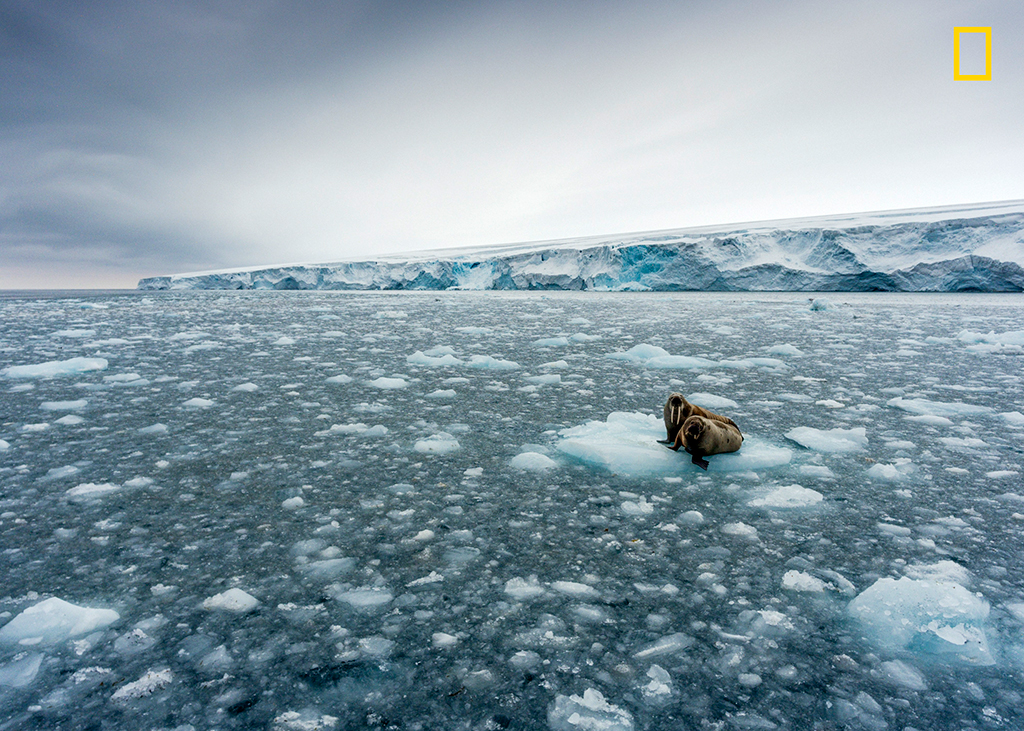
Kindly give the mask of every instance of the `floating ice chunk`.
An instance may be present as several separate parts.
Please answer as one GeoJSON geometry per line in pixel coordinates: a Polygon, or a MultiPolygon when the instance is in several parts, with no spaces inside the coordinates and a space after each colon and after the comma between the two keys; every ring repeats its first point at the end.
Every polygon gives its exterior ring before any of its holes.
{"type": "Polygon", "coordinates": [[[31,684],[38,673],[43,657],[41,653],[31,653],[0,667],[0,687],[22,688],[31,684]]]}
{"type": "Polygon", "coordinates": [[[812,311],[823,311],[833,309],[835,309],[830,300],[823,298],[810,298],[809,302],[810,304],[809,309],[812,311]]]}
{"type": "Polygon", "coordinates": [[[917,468],[910,459],[904,458],[899,458],[892,464],[877,463],[866,471],[867,476],[873,480],[892,481],[900,481],[905,479],[917,472],[917,468]]]}
{"type": "Polygon", "coordinates": [[[230,391],[237,392],[252,392],[257,391],[259,387],[256,383],[247,382],[245,383],[239,384],[233,387],[230,391]]]}
{"type": "Polygon", "coordinates": [[[54,597],[45,600],[24,610],[0,629],[0,643],[7,644],[36,645],[52,645],[74,637],[85,635],[105,628],[120,619],[119,613],[110,609],[93,608],[78,606],[54,597]]]}
{"type": "Polygon", "coordinates": [[[460,449],[460,445],[456,438],[447,432],[440,432],[425,439],[415,441],[413,449],[417,452],[427,454],[436,454],[441,455],[451,453],[460,449]]]}
{"type": "Polygon", "coordinates": [[[426,398],[437,399],[448,399],[457,397],[457,392],[452,389],[438,389],[426,395],[426,398]]]}
{"type": "Polygon", "coordinates": [[[843,408],[847,405],[841,402],[832,399],[816,400],[814,405],[822,406],[835,409],[843,408]]]}
{"type": "Polygon", "coordinates": [[[315,561],[299,566],[300,571],[311,578],[318,580],[333,580],[352,571],[356,565],[356,559],[348,557],[340,557],[315,561]]]}
{"type": "Polygon", "coordinates": [[[581,332],[577,332],[569,337],[569,341],[573,343],[580,343],[597,341],[602,339],[602,336],[589,334],[581,332]]]}
{"type": "Polygon", "coordinates": [[[79,411],[85,409],[89,403],[86,399],[77,399],[79,400],[61,401],[44,401],[40,403],[40,409],[48,411],[79,411]]]}
{"type": "Polygon", "coordinates": [[[524,452],[513,458],[510,462],[510,466],[516,469],[531,471],[545,471],[557,467],[558,463],[545,455],[535,452],[524,452]]]}
{"type": "Polygon", "coordinates": [[[6,450],[10,448],[10,443],[5,440],[1,439],[0,440],[0,451],[6,450]]]}
{"type": "Polygon", "coordinates": [[[81,338],[88,338],[96,336],[96,330],[88,329],[65,329],[63,330],[56,331],[51,335],[54,337],[81,338]]]}
{"type": "Polygon", "coordinates": [[[487,335],[493,332],[492,328],[473,326],[464,326],[462,327],[456,327],[455,331],[465,334],[472,335],[487,335]]]}
{"type": "Polygon", "coordinates": [[[721,528],[722,533],[747,539],[757,541],[758,533],[756,527],[747,524],[742,522],[737,522],[733,523],[726,523],[721,528]]]}
{"type": "Polygon", "coordinates": [[[593,587],[583,583],[570,581],[555,581],[551,583],[551,588],[559,593],[578,598],[595,598],[599,596],[598,590],[593,587]]]}
{"type": "Polygon", "coordinates": [[[813,593],[823,593],[826,589],[826,583],[820,579],[810,574],[796,570],[789,570],[783,575],[782,582],[783,588],[795,591],[813,593]]]}
{"type": "Polygon", "coordinates": [[[569,340],[565,337],[552,337],[550,338],[545,338],[536,340],[532,344],[538,347],[560,347],[569,345],[569,340]]]}
{"type": "Polygon", "coordinates": [[[232,588],[208,598],[203,603],[203,608],[207,610],[221,610],[239,613],[246,613],[256,608],[260,604],[256,598],[239,588],[232,588]]]}
{"type": "Polygon", "coordinates": [[[372,612],[378,610],[395,598],[389,589],[382,587],[365,587],[361,588],[340,591],[335,595],[336,599],[359,611],[366,612],[372,612]]]}
{"type": "Polygon", "coordinates": [[[146,633],[143,629],[136,627],[118,638],[114,643],[114,647],[115,651],[123,655],[132,655],[141,653],[153,647],[158,641],[146,633]]]}
{"type": "Polygon", "coordinates": [[[638,660],[646,660],[655,657],[679,653],[694,644],[695,640],[691,637],[683,633],[675,633],[660,638],[634,653],[633,657],[638,660]]]}
{"type": "Polygon", "coordinates": [[[621,504],[620,508],[624,514],[634,516],[645,516],[653,514],[654,510],[654,504],[647,502],[646,496],[642,496],[636,501],[625,501],[621,504]]]}
{"type": "Polygon", "coordinates": [[[527,580],[520,577],[514,577],[506,582],[504,592],[518,601],[528,600],[546,594],[546,589],[540,584],[535,576],[531,576],[527,580]]]}
{"type": "Polygon", "coordinates": [[[893,685],[916,691],[927,691],[928,686],[921,672],[912,666],[900,660],[881,662],[879,675],[893,685]]]}
{"type": "Polygon", "coordinates": [[[989,614],[989,603],[955,582],[904,578],[898,579],[882,578],[851,601],[846,612],[860,624],[866,640],[886,651],[895,652],[907,650],[927,655],[935,655],[976,665],[994,665],[984,624],[989,614]]]}
{"type": "Polygon", "coordinates": [[[199,397],[195,397],[184,402],[183,406],[190,408],[207,408],[214,405],[214,401],[199,397]]]}
{"type": "MultiPolygon", "coordinates": [[[[693,356],[673,355],[665,355],[652,358],[644,362],[645,367],[656,369],[699,369],[713,367],[717,365],[725,365],[728,361],[723,361],[719,363],[703,358],[693,356]]],[[[732,361],[734,368],[738,362],[732,361]]]]}
{"type": "Polygon", "coordinates": [[[1016,426],[1024,426],[1024,414],[1018,411],[1014,411],[1010,412],[1003,412],[999,414],[1007,423],[1016,426]]]}
{"type": "Polygon", "coordinates": [[[532,376],[524,378],[527,382],[539,385],[548,385],[561,383],[561,375],[557,374],[544,374],[546,375],[532,376]]]}
{"type": "Polygon", "coordinates": [[[829,467],[822,465],[801,465],[799,469],[800,473],[807,476],[825,479],[832,479],[836,476],[829,467]]]}
{"type": "Polygon", "coordinates": [[[539,366],[539,368],[544,369],[565,369],[569,367],[568,361],[563,360],[553,361],[544,363],[539,366]]]}
{"type": "Polygon", "coordinates": [[[704,392],[696,392],[687,396],[687,400],[692,403],[708,409],[718,409],[739,408],[739,405],[734,401],[728,398],[704,392]]]}
{"type": "Polygon", "coordinates": [[[296,510],[305,506],[305,500],[300,496],[294,496],[283,501],[282,500],[281,507],[286,510],[296,510]]]}
{"type": "Polygon", "coordinates": [[[954,422],[945,417],[931,414],[922,414],[905,417],[907,421],[933,426],[952,426],[954,422]]]}
{"type": "Polygon", "coordinates": [[[905,575],[912,579],[955,582],[959,584],[966,584],[970,582],[970,572],[962,566],[951,560],[943,560],[933,564],[916,564],[907,566],[904,570],[905,575]]]}
{"type": "Polygon", "coordinates": [[[473,355],[466,364],[469,368],[492,370],[510,370],[517,369],[521,366],[514,361],[499,359],[492,356],[478,355],[473,355]]]}
{"type": "Polygon", "coordinates": [[[672,693],[672,681],[671,676],[665,669],[654,663],[648,671],[646,675],[651,680],[641,687],[641,691],[645,700],[652,703],[659,705],[669,700],[672,693]]]}
{"type": "Polygon", "coordinates": [[[83,483],[66,491],[65,494],[68,499],[74,502],[79,502],[102,498],[107,495],[120,489],[119,485],[108,483],[83,483]]]}
{"type": "Polygon", "coordinates": [[[648,361],[653,358],[669,356],[670,354],[662,348],[648,344],[640,344],[630,348],[626,351],[607,354],[605,357],[616,360],[621,360],[629,362],[642,363],[648,361]]]}
{"type": "Polygon", "coordinates": [[[327,430],[315,433],[318,436],[335,435],[353,435],[371,437],[380,437],[384,436],[388,433],[388,429],[382,425],[377,425],[370,427],[365,424],[361,423],[338,424],[334,424],[327,430]]]}
{"type": "Polygon", "coordinates": [[[38,364],[15,366],[10,366],[0,371],[0,375],[10,379],[33,378],[48,378],[72,375],[93,371],[102,370],[108,368],[108,361],[103,358],[77,357],[61,361],[50,361],[38,364]]]}
{"type": "Polygon", "coordinates": [[[509,663],[514,667],[520,670],[528,670],[540,664],[541,659],[538,653],[527,650],[515,652],[509,659],[509,663]]]}
{"type": "Polygon", "coordinates": [[[940,402],[921,398],[907,399],[900,397],[896,397],[885,402],[887,406],[899,409],[913,414],[942,416],[947,417],[977,415],[993,412],[992,408],[958,402],[940,402]]]}
{"type": "Polygon", "coordinates": [[[942,444],[953,449],[971,449],[988,447],[988,445],[984,440],[974,437],[941,437],[937,440],[942,444]]]}
{"type": "Polygon", "coordinates": [[[993,479],[1004,479],[1017,477],[1020,473],[1014,470],[995,470],[993,471],[989,471],[985,473],[986,477],[993,479]]]}
{"type": "Polygon", "coordinates": [[[156,423],[150,426],[141,428],[137,431],[142,434],[163,434],[168,432],[168,427],[164,424],[160,423],[156,423]]]}
{"type": "Polygon", "coordinates": [[[635,728],[632,715],[625,710],[607,702],[602,694],[594,689],[586,689],[582,697],[575,695],[568,696],[558,695],[548,711],[548,723],[552,731],[631,731],[635,728]]]}
{"type": "Polygon", "coordinates": [[[417,350],[411,355],[407,356],[406,361],[409,365],[417,365],[430,367],[453,366],[463,365],[464,361],[449,353],[444,354],[436,357],[428,355],[421,351],[417,350]]]}
{"type": "Polygon", "coordinates": [[[795,346],[788,344],[780,344],[769,347],[767,352],[774,355],[778,355],[803,356],[805,353],[795,346]]]}
{"type": "Polygon", "coordinates": [[[56,419],[54,423],[70,426],[79,424],[85,422],[82,417],[72,414],[68,414],[60,418],[56,419]]]}
{"type": "Polygon", "coordinates": [[[328,731],[337,727],[339,718],[312,710],[307,710],[302,712],[288,711],[275,717],[273,721],[272,731],[328,731]]]}
{"type": "Polygon", "coordinates": [[[432,570],[431,573],[426,576],[411,581],[406,583],[406,587],[413,587],[431,584],[440,583],[444,581],[444,575],[432,570]]]}
{"type": "Polygon", "coordinates": [[[296,340],[288,336],[281,336],[271,345],[284,346],[291,345],[295,344],[296,340]]]}
{"type": "Polygon", "coordinates": [[[173,675],[170,669],[149,670],[138,679],[119,688],[111,697],[115,701],[123,702],[149,696],[156,692],[165,688],[173,681],[173,675]]]}
{"type": "Polygon", "coordinates": [[[395,378],[379,377],[369,382],[369,385],[384,390],[392,390],[403,389],[408,386],[408,382],[402,378],[395,378]]]}
{"type": "Polygon", "coordinates": [[[1012,331],[1001,333],[991,331],[986,334],[964,330],[957,335],[957,339],[968,344],[967,350],[974,353],[985,354],[995,353],[1000,354],[1019,354],[1024,353],[1024,331],[1012,331]]]}
{"type": "Polygon", "coordinates": [[[354,379],[350,376],[344,374],[340,374],[335,376],[329,377],[326,380],[327,383],[336,384],[346,384],[351,383],[354,379]]]}
{"type": "Polygon", "coordinates": [[[432,645],[435,649],[447,649],[455,646],[459,642],[459,638],[450,634],[442,632],[436,632],[431,635],[432,645]]]}
{"type": "Polygon", "coordinates": [[[749,501],[747,505],[755,507],[784,508],[795,508],[808,507],[820,503],[823,499],[823,494],[815,490],[803,487],[797,484],[786,486],[780,486],[765,496],[749,501]]]}
{"type": "Polygon", "coordinates": [[[858,451],[866,448],[868,444],[865,427],[857,427],[850,429],[835,428],[828,430],[821,430],[808,427],[797,427],[785,433],[785,437],[805,447],[819,452],[840,453],[858,451]]]}
{"type": "Polygon", "coordinates": [[[379,319],[404,319],[408,317],[407,312],[400,310],[381,310],[376,313],[376,317],[379,319]]]}
{"type": "Polygon", "coordinates": [[[80,472],[80,468],[72,465],[54,468],[50,468],[42,479],[49,481],[50,480],[57,480],[72,476],[80,472]]]}
{"type": "MultiPolygon", "coordinates": [[[[615,412],[608,416],[606,421],[590,421],[582,425],[559,431],[557,450],[583,463],[619,474],[634,476],[673,476],[683,474],[703,474],[699,467],[691,464],[690,455],[671,451],[656,441],[664,438],[665,431],[662,418],[637,413],[615,412]]],[[[789,463],[792,456],[791,450],[764,443],[757,438],[748,436],[739,452],[717,455],[709,459],[711,472],[740,472],[774,467],[789,463]]]]}

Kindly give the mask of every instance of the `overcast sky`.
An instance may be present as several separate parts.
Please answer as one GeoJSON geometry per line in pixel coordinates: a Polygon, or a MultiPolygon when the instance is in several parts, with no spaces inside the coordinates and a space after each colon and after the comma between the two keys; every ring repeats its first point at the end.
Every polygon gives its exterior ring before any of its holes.
{"type": "MultiPolygon", "coordinates": [[[[342,259],[421,249],[493,244],[800,216],[1024,198],[1024,4],[1019,0],[785,0],[676,2],[381,0],[363,2],[0,0],[0,288],[134,287],[139,277],[228,267],[342,259]],[[953,27],[992,26],[992,81],[953,81],[953,27]]],[[[965,39],[965,65],[984,59],[976,36],[965,39]]]]}

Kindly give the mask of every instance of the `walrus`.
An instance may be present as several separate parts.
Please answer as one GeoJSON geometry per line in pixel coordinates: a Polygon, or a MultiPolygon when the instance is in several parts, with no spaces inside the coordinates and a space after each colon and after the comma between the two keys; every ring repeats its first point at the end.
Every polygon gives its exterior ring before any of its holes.
{"type": "Polygon", "coordinates": [[[692,455],[692,462],[707,471],[709,462],[703,457],[724,453],[735,452],[740,449],[743,439],[741,432],[731,421],[727,423],[697,415],[693,415],[686,419],[677,434],[671,449],[677,452],[681,446],[692,455]]]}
{"type": "Polygon", "coordinates": [[[664,407],[664,421],[667,432],[667,438],[658,442],[664,444],[673,444],[682,425],[688,418],[695,415],[718,421],[731,426],[738,430],[738,426],[729,418],[716,414],[689,402],[680,393],[671,393],[664,407]]]}

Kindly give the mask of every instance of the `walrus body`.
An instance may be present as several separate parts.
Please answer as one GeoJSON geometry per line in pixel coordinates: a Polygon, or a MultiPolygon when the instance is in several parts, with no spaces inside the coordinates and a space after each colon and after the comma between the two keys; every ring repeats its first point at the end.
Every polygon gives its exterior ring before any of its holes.
{"type": "Polygon", "coordinates": [[[668,444],[675,443],[679,432],[684,423],[692,416],[698,416],[730,425],[738,431],[738,426],[729,418],[716,414],[689,402],[680,393],[671,393],[664,407],[664,421],[667,432],[667,438],[659,443],[668,444]]]}
{"type": "Polygon", "coordinates": [[[744,437],[731,419],[727,422],[696,415],[687,418],[677,433],[671,449],[677,451],[682,447],[692,455],[692,462],[706,470],[709,464],[704,457],[712,455],[739,451],[744,437]]]}

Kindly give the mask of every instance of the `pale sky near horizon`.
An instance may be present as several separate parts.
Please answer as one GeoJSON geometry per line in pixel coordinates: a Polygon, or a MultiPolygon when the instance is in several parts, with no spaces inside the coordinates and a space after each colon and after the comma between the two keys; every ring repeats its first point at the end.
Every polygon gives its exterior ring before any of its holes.
{"type": "MultiPolygon", "coordinates": [[[[604,2],[368,0],[335,2],[94,0],[87,2],[0,0],[0,288],[134,287],[140,277],[210,269],[375,256],[380,254],[783,218],[1024,198],[1024,3],[1014,0],[604,2]],[[953,27],[992,27],[992,81],[953,81],[953,27]]],[[[964,38],[964,72],[976,72],[982,47],[977,36],[964,38]]]]}

